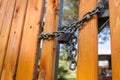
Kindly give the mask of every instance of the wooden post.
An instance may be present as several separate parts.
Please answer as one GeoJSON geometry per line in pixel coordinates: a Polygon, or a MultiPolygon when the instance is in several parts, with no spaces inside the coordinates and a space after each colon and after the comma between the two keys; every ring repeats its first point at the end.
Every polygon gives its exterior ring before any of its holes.
{"type": "MultiPolygon", "coordinates": [[[[23,29],[24,19],[26,12],[25,14],[27,4],[27,0],[15,0],[17,1],[16,3],[13,19],[11,29],[9,38],[7,47],[6,51],[6,55],[3,67],[2,75],[1,79],[4,80],[14,80],[14,77],[16,73],[16,66],[18,57],[19,49],[20,49],[21,35],[23,29]]],[[[10,1],[9,3],[11,3],[10,1]]]]}
{"type": "MultiPolygon", "coordinates": [[[[56,46],[56,42],[55,40],[51,40],[47,41],[49,40],[44,40],[43,43],[42,48],[42,52],[40,62],[40,67],[39,80],[54,80],[54,73],[55,63],[55,59],[56,53],[55,55],[56,50],[55,52],[56,46]]],[[[57,26],[58,26],[57,24],[58,16],[57,12],[58,14],[57,10],[58,12],[57,7],[57,1],[59,0],[48,0],[47,4],[46,15],[46,19],[44,29],[44,33],[52,33],[53,31],[57,31],[57,26]]]]}
{"type": "MultiPolygon", "coordinates": [[[[97,38],[97,16],[95,15],[92,20],[89,21],[84,24],[82,30],[79,31],[78,42],[78,53],[77,68],[77,80],[96,80],[98,79],[97,75],[98,77],[98,69],[97,71],[98,65],[97,66],[98,62],[97,64],[98,60],[97,48],[98,50],[97,41],[98,41],[97,38]]],[[[79,12],[79,18],[81,19],[84,14],[89,11],[93,10],[96,6],[97,0],[78,0],[80,1],[79,12]]]]}
{"type": "MultiPolygon", "coordinates": [[[[5,10],[5,14],[4,12],[5,16],[2,24],[2,28],[0,34],[0,75],[1,77],[2,68],[5,55],[6,51],[7,44],[8,42],[9,34],[11,26],[13,13],[15,5],[15,0],[9,0],[7,6],[5,10]]],[[[4,1],[5,0],[3,0],[3,1],[4,1]]],[[[0,16],[1,16],[1,15],[0,14],[0,16]]]]}
{"type": "Polygon", "coordinates": [[[111,44],[112,48],[111,46],[112,52],[112,80],[120,80],[120,0],[109,0],[109,4],[110,14],[110,26],[111,40],[111,44]]]}
{"type": "Polygon", "coordinates": [[[38,53],[39,45],[40,44],[39,41],[38,37],[40,30],[40,25],[43,11],[44,1],[45,0],[28,0],[28,4],[27,9],[25,22],[23,32],[21,46],[19,57],[18,64],[17,72],[16,76],[16,80],[36,80],[37,69],[38,59],[38,55],[39,51],[38,53]]]}

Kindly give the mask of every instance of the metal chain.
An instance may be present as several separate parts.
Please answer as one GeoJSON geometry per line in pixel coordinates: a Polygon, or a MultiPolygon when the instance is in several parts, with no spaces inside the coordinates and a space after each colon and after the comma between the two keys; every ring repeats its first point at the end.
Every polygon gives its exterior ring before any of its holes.
{"type": "Polygon", "coordinates": [[[68,57],[67,55],[67,60],[69,63],[69,69],[71,70],[75,70],[77,65],[76,59],[77,53],[77,38],[75,34],[73,34],[71,39],[70,42],[65,45],[66,46],[66,50],[68,57]]]}
{"type": "Polygon", "coordinates": [[[76,49],[77,41],[77,37],[74,35],[76,34],[74,34],[71,39],[71,43],[66,44],[66,47],[70,47],[71,48],[66,50],[70,52],[69,53],[68,57],[70,62],[69,67],[70,70],[75,70],[77,65],[76,59],[77,53],[77,47],[76,49]]]}
{"type": "MultiPolygon", "coordinates": [[[[86,13],[81,20],[78,21],[73,23],[73,24],[70,25],[70,27],[74,28],[72,29],[74,33],[77,29],[82,29],[82,27],[81,27],[85,22],[90,20],[90,18],[91,20],[94,14],[98,14],[103,10],[104,6],[100,4],[98,4],[98,6],[92,11],[86,13]]],[[[75,36],[75,32],[73,36],[75,37],[72,39],[71,38],[72,42],[71,40],[71,45],[70,44],[66,45],[68,46],[66,47],[71,46],[71,48],[70,50],[69,48],[70,52],[69,50],[70,53],[68,57],[69,59],[70,57],[70,62],[69,69],[71,70],[75,70],[77,66],[76,58],[77,54],[77,47],[76,49],[77,41],[77,37],[75,36]]],[[[67,49],[67,51],[68,51],[68,50],[67,49]]]]}
{"type": "Polygon", "coordinates": [[[56,32],[44,34],[42,32],[39,36],[39,39],[44,39],[42,40],[48,39],[52,39],[58,37],[63,34],[69,32],[76,32],[77,29],[81,29],[83,24],[88,21],[92,19],[95,14],[99,14],[104,8],[105,7],[99,4],[96,8],[91,11],[90,11],[83,15],[82,19],[72,23],[72,24],[69,25],[61,28],[60,31],[56,31],[56,32]]]}
{"type": "Polygon", "coordinates": [[[97,7],[91,11],[90,11],[83,15],[82,19],[72,23],[73,24],[71,24],[67,26],[62,27],[60,30],[61,31],[57,31],[52,33],[43,34],[43,33],[39,35],[39,38],[44,40],[47,39],[48,40],[53,39],[62,35],[69,32],[73,33],[72,38],[71,38],[69,43],[66,44],[66,47],[69,49],[66,49],[67,53],[69,53],[68,57],[70,62],[69,68],[72,70],[75,70],[77,65],[76,59],[77,53],[77,47],[76,49],[77,41],[77,37],[75,35],[76,30],[78,29],[82,29],[84,27],[82,25],[86,22],[92,19],[95,14],[99,14],[104,8],[105,7],[101,4],[103,3],[99,3],[97,7]]]}

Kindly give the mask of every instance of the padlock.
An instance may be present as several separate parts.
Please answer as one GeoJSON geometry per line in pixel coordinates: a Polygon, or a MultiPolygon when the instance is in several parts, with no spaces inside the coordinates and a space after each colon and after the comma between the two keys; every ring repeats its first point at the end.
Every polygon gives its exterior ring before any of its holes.
{"type": "Polygon", "coordinates": [[[62,35],[58,37],[58,43],[66,44],[69,43],[72,37],[73,33],[69,32],[65,33],[62,35]]]}

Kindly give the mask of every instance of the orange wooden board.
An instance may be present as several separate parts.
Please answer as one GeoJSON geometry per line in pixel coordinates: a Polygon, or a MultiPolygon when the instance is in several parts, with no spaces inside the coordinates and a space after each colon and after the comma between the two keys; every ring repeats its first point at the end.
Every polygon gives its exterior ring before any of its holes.
{"type": "Polygon", "coordinates": [[[39,24],[41,21],[42,14],[44,2],[44,0],[28,0],[28,3],[26,16],[24,28],[23,33],[21,46],[19,58],[18,63],[18,67],[17,71],[16,80],[36,80],[35,77],[36,79],[37,68],[36,70],[37,66],[38,61],[37,63],[38,58],[37,58],[39,46],[40,43],[39,42],[38,36],[40,31],[40,24],[39,24]]]}
{"type": "Polygon", "coordinates": [[[2,26],[3,22],[3,21],[5,14],[6,9],[8,1],[9,0],[0,0],[0,33],[1,31],[2,26]]]}
{"type": "MultiPolygon", "coordinates": [[[[95,16],[94,15],[93,19],[87,22],[82,26],[85,28],[81,28],[83,29],[79,31],[78,42],[78,53],[77,68],[77,80],[96,80],[98,79],[97,75],[98,77],[98,72],[97,67],[98,69],[97,61],[98,63],[98,59],[97,55],[98,57],[97,49],[98,45],[97,47],[97,40],[98,42],[97,37],[97,17],[95,16]]],[[[79,14],[80,20],[84,14],[89,11],[93,10],[96,6],[97,0],[87,0],[87,3],[86,0],[79,0],[80,2],[79,10],[79,14]]]]}
{"type": "Polygon", "coordinates": [[[120,80],[120,0],[109,0],[109,4],[110,14],[110,28],[111,40],[111,44],[112,48],[111,46],[112,52],[112,80],[120,80]]]}
{"type": "Polygon", "coordinates": [[[4,80],[14,80],[15,77],[14,77],[16,74],[16,67],[18,56],[20,44],[21,39],[21,35],[23,27],[24,20],[26,8],[27,2],[27,0],[17,0],[14,13],[12,24],[9,38],[7,47],[5,61],[3,67],[2,75],[1,79],[4,80]]]}
{"type": "MultiPolygon", "coordinates": [[[[43,44],[42,46],[42,50],[40,62],[40,68],[39,79],[37,80],[54,80],[54,74],[55,66],[55,62],[56,52],[55,54],[56,50],[56,40],[51,40],[47,41],[49,40],[44,40],[42,44],[43,44]]],[[[58,15],[59,12],[58,11],[59,1],[55,0],[48,0],[47,4],[46,13],[46,19],[44,29],[44,33],[52,33],[53,31],[57,31],[58,15]]]]}
{"type": "Polygon", "coordinates": [[[15,4],[15,0],[9,0],[7,6],[5,10],[6,10],[5,13],[4,19],[2,24],[2,28],[0,34],[0,75],[1,77],[1,72],[3,63],[6,50],[8,39],[11,25],[13,13],[15,4]]]}

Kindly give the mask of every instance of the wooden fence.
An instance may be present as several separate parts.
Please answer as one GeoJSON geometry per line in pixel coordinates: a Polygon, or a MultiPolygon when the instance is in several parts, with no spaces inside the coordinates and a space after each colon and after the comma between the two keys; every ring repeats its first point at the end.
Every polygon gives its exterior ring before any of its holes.
{"type": "MultiPolygon", "coordinates": [[[[57,31],[58,22],[59,18],[59,6],[60,0],[47,0],[47,4],[45,9],[45,0],[0,0],[0,80],[54,80],[55,65],[56,57],[56,50],[57,44],[56,40],[49,40],[51,41],[44,40],[42,43],[42,52],[40,62],[39,72],[37,69],[38,69],[38,63],[40,55],[39,54],[39,47],[40,42],[38,38],[39,33],[40,34],[41,30],[40,25],[42,21],[43,17],[44,11],[46,11],[46,16],[44,28],[44,33],[48,33],[50,32],[57,31]]],[[[97,15],[95,15],[93,19],[86,23],[81,31],[79,31],[78,44],[78,50],[77,71],[77,80],[97,80],[98,78],[98,54],[97,45],[98,47],[97,39],[98,31],[97,15]]],[[[120,80],[120,73],[119,75],[120,69],[120,0],[109,0],[110,23],[111,38],[112,60],[112,80],[120,80]]],[[[80,0],[79,17],[80,18],[82,17],[85,12],[92,10],[96,6],[97,2],[97,0],[88,0],[86,3],[86,0],[80,0]]]]}

